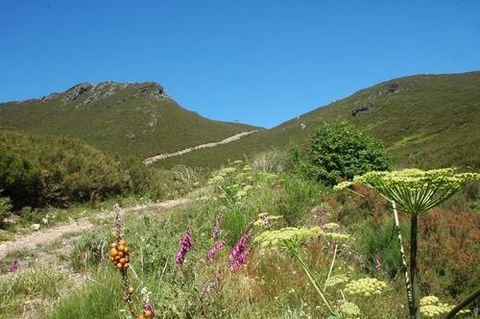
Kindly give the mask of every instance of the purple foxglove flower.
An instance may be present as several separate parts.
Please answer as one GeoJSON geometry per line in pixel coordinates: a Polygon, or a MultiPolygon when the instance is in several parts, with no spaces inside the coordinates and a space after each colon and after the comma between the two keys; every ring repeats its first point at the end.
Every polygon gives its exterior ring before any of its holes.
{"type": "Polygon", "coordinates": [[[207,253],[207,260],[209,261],[213,259],[213,258],[216,254],[225,244],[225,239],[222,239],[213,245],[207,253]]]}
{"type": "Polygon", "coordinates": [[[237,259],[232,262],[230,266],[230,270],[233,272],[237,271],[246,261],[248,257],[252,251],[253,250],[253,246],[249,246],[248,249],[244,250],[238,257],[237,259]]]}
{"type": "Polygon", "coordinates": [[[18,266],[18,260],[16,259],[14,259],[12,263],[10,265],[7,270],[7,272],[11,273],[15,272],[18,266]]]}
{"type": "Polygon", "coordinates": [[[249,224],[245,232],[238,241],[232,250],[231,255],[230,253],[229,260],[232,262],[236,260],[242,253],[245,249],[246,244],[248,243],[251,237],[252,229],[253,224],[249,224]]]}
{"type": "Polygon", "coordinates": [[[184,259],[187,252],[192,246],[193,245],[192,241],[191,230],[187,230],[187,231],[182,237],[180,241],[180,245],[179,250],[176,256],[176,263],[180,265],[184,264],[184,259]]]}
{"type": "Polygon", "coordinates": [[[378,273],[381,269],[380,255],[379,252],[377,252],[375,262],[375,268],[378,273]]]}
{"type": "Polygon", "coordinates": [[[219,234],[221,223],[223,216],[221,212],[218,212],[215,219],[215,222],[212,234],[213,239],[217,239],[218,234],[219,234]]]}

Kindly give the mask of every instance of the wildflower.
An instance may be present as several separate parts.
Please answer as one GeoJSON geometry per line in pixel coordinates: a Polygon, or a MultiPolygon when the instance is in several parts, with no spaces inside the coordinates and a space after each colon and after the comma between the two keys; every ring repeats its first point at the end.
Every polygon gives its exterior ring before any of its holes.
{"type": "Polygon", "coordinates": [[[385,282],[378,280],[374,278],[367,278],[369,277],[356,280],[350,282],[346,285],[345,292],[352,295],[362,295],[366,297],[373,295],[377,295],[381,294],[383,289],[387,286],[385,282]]]}
{"type": "Polygon", "coordinates": [[[349,281],[349,278],[345,275],[335,275],[328,278],[328,280],[326,282],[326,287],[333,287],[339,285],[340,285],[349,281]]]}
{"type": "Polygon", "coordinates": [[[278,230],[266,231],[255,237],[255,241],[260,243],[262,247],[266,247],[270,246],[275,247],[277,246],[284,247],[291,245],[297,246],[301,244],[307,240],[319,237],[327,238],[333,240],[346,240],[350,238],[348,235],[339,233],[331,232],[325,232],[322,228],[317,226],[318,227],[304,228],[286,227],[278,230]]]}
{"type": "Polygon", "coordinates": [[[217,239],[218,234],[219,234],[221,223],[223,216],[221,212],[218,212],[215,219],[215,222],[212,234],[213,239],[217,239]]]}
{"type": "Polygon", "coordinates": [[[14,259],[12,263],[10,265],[7,270],[7,272],[11,273],[15,272],[18,266],[18,260],[16,259],[14,259]]]}
{"type": "Polygon", "coordinates": [[[360,309],[354,303],[348,302],[343,302],[339,307],[339,311],[346,317],[344,318],[349,318],[356,317],[360,315],[360,309]]]}
{"type": "Polygon", "coordinates": [[[252,251],[253,250],[253,246],[249,246],[248,249],[245,250],[231,263],[230,270],[233,272],[237,271],[246,261],[246,260],[252,251]]]}
{"type": "Polygon", "coordinates": [[[178,265],[182,265],[184,263],[184,259],[187,252],[192,246],[193,245],[192,240],[191,234],[191,230],[187,230],[187,232],[181,237],[179,250],[176,257],[176,262],[178,265]]]}
{"type": "Polygon", "coordinates": [[[207,253],[207,260],[209,261],[213,259],[213,258],[216,254],[225,244],[225,239],[222,239],[213,245],[207,253]]]}
{"type": "Polygon", "coordinates": [[[377,252],[375,262],[375,268],[378,273],[381,269],[380,255],[379,252],[377,252]]]}
{"type": "Polygon", "coordinates": [[[238,258],[239,258],[245,249],[246,244],[250,241],[252,230],[252,228],[253,224],[249,224],[245,232],[238,241],[232,250],[231,255],[230,253],[229,259],[232,263],[238,258]]]}

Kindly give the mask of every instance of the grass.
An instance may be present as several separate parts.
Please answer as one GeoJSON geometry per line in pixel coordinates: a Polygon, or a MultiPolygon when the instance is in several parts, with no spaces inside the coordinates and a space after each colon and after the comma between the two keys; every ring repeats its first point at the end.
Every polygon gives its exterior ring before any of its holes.
{"type": "MultiPolygon", "coordinates": [[[[332,194],[328,189],[283,173],[259,175],[252,171],[253,188],[242,201],[230,206],[213,197],[212,189],[204,189],[205,200],[194,201],[190,206],[156,214],[148,211],[128,213],[123,217],[122,231],[131,251],[131,263],[138,277],[131,272],[136,314],[141,314],[141,297],[139,291],[146,286],[151,292],[151,301],[162,318],[325,318],[327,314],[315,291],[303,274],[301,267],[286,253],[279,250],[262,250],[257,247],[239,272],[231,273],[227,262],[233,242],[221,249],[212,262],[207,262],[204,255],[212,245],[211,233],[216,212],[222,207],[224,214],[231,212],[254,220],[259,213],[284,216],[282,223],[298,227],[318,225],[317,211],[320,207],[327,210],[327,221],[341,224],[341,231],[351,234],[354,240],[340,247],[332,275],[348,275],[352,280],[370,276],[388,282],[388,286],[382,295],[372,298],[346,295],[347,300],[355,303],[361,309],[364,318],[402,318],[406,312],[406,301],[403,278],[398,272],[397,242],[391,236],[391,212],[382,198],[366,193],[364,197],[332,194]],[[184,265],[180,267],[174,262],[178,248],[178,241],[188,227],[193,231],[193,248],[187,253],[184,265]],[[201,293],[205,283],[212,281],[218,273],[222,279],[209,294],[201,293]],[[378,251],[381,257],[382,267],[380,272],[375,271],[374,256],[378,251]]],[[[51,300],[56,300],[51,307],[44,307],[39,318],[125,318],[127,308],[122,300],[121,277],[112,267],[107,257],[114,221],[96,228],[95,232],[86,233],[74,241],[72,253],[63,259],[77,272],[89,274],[91,281],[64,294],[54,294],[51,300]]],[[[472,243],[463,254],[457,254],[442,244],[441,250],[462,261],[461,265],[444,260],[432,245],[450,242],[455,247],[463,241],[471,242],[477,234],[478,218],[455,218],[453,211],[434,213],[422,226],[425,230],[421,241],[430,252],[423,255],[422,267],[428,266],[431,271],[421,270],[423,295],[436,294],[445,302],[454,303],[473,281],[466,277],[466,270],[474,267],[478,249],[472,243]],[[448,268],[448,277],[442,277],[439,272],[443,268],[448,268]],[[453,233],[444,230],[450,227],[453,233]]],[[[308,242],[299,252],[320,281],[324,281],[329,271],[332,256],[331,243],[321,240],[308,242]]],[[[327,289],[328,298],[337,306],[341,299],[340,287],[327,289]]],[[[233,235],[228,231],[231,227],[225,222],[221,227],[220,237],[233,235]]],[[[9,295],[5,298],[8,304],[19,298],[9,295]]],[[[241,182],[234,171],[231,183],[241,182]]],[[[258,235],[262,230],[255,226],[253,236],[258,235]]],[[[53,247],[44,247],[52,252],[53,247]]]]}

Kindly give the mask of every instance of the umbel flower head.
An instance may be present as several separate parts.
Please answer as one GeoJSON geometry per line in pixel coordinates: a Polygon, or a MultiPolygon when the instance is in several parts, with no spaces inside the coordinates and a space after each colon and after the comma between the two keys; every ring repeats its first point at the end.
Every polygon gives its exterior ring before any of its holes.
{"type": "Polygon", "coordinates": [[[451,168],[440,169],[425,171],[418,169],[407,169],[396,171],[369,172],[361,176],[354,177],[353,182],[343,182],[335,186],[334,189],[339,190],[346,188],[354,184],[360,184],[368,186],[376,190],[389,199],[394,201],[400,205],[405,212],[414,215],[418,215],[425,212],[443,202],[455,193],[469,181],[480,180],[480,174],[476,173],[455,173],[455,169],[451,168]]]}
{"type": "Polygon", "coordinates": [[[297,246],[310,239],[321,237],[337,240],[345,240],[350,238],[348,235],[334,232],[325,232],[322,228],[317,226],[318,227],[304,228],[287,227],[277,230],[265,231],[256,237],[254,241],[259,243],[263,247],[286,247],[290,245],[297,246]]]}
{"type": "Polygon", "coordinates": [[[360,310],[358,307],[358,306],[351,302],[344,302],[339,306],[338,310],[342,313],[345,318],[355,318],[359,316],[360,314],[360,310]]]}
{"type": "MultiPolygon", "coordinates": [[[[441,303],[438,297],[434,296],[426,296],[420,299],[420,311],[423,316],[430,318],[438,317],[451,311],[455,307],[445,303],[441,303]]],[[[472,311],[468,310],[462,310],[457,314],[466,314],[472,311]]]]}
{"type": "Polygon", "coordinates": [[[359,295],[367,297],[374,295],[380,295],[383,289],[387,286],[385,282],[378,280],[374,278],[368,278],[361,278],[363,279],[354,280],[348,283],[345,288],[345,292],[351,295],[359,295]]]}

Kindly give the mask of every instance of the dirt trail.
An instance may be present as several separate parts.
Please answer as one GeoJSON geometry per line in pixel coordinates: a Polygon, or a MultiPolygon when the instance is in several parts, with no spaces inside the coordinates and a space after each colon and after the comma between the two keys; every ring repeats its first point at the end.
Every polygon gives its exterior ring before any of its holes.
{"type": "MultiPolygon", "coordinates": [[[[24,235],[18,235],[11,241],[0,242],[0,261],[10,253],[23,249],[33,249],[38,245],[47,245],[53,243],[66,234],[70,234],[88,231],[94,227],[95,225],[90,222],[86,216],[74,222],[63,224],[49,228],[42,229],[39,231],[24,235]]],[[[122,212],[133,212],[146,209],[163,210],[171,209],[177,207],[186,205],[192,201],[188,199],[177,199],[158,203],[131,207],[122,209],[122,212]]],[[[110,214],[103,212],[99,212],[96,216],[102,219],[110,217],[110,214]]]]}
{"type": "Polygon", "coordinates": [[[213,147],[224,144],[227,144],[237,140],[247,135],[258,132],[260,130],[252,130],[254,131],[249,131],[236,134],[225,139],[221,141],[208,143],[195,146],[179,151],[172,153],[167,153],[161,154],[145,159],[144,162],[145,164],[150,165],[157,161],[176,156],[182,155],[196,150],[213,147]]]}

